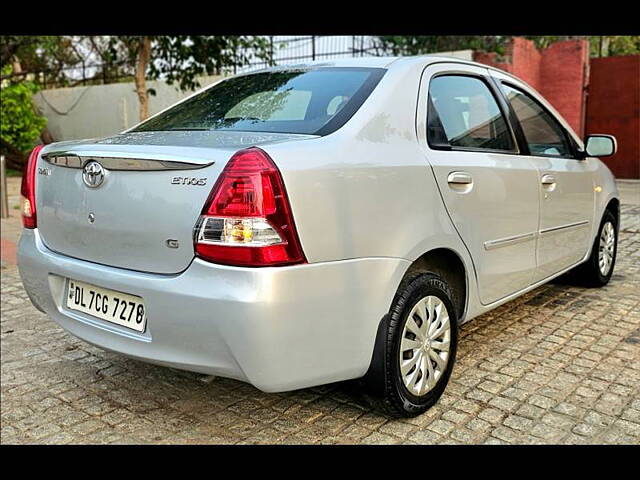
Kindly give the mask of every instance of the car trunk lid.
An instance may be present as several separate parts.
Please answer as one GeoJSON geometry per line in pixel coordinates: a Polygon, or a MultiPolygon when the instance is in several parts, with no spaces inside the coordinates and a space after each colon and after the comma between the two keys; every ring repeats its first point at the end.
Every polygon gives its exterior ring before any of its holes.
{"type": "Polygon", "coordinates": [[[193,229],[212,187],[228,160],[238,150],[247,147],[315,138],[307,135],[271,134],[239,132],[172,131],[127,133],[96,141],[62,142],[49,145],[41,151],[36,178],[36,201],[38,212],[38,228],[43,241],[51,250],[72,257],[106,265],[140,271],[167,274],[179,273],[188,267],[194,257],[193,229]],[[95,161],[100,166],[90,169],[87,165],[95,161]]]}

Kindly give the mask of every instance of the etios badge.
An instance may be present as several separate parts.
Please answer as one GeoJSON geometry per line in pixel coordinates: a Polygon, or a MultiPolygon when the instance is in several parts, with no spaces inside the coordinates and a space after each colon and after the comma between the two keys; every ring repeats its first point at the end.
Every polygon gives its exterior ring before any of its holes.
{"type": "Polygon", "coordinates": [[[83,180],[86,186],[93,188],[97,188],[103,183],[105,175],[105,170],[101,164],[95,161],[91,161],[84,165],[83,172],[83,180]]]}

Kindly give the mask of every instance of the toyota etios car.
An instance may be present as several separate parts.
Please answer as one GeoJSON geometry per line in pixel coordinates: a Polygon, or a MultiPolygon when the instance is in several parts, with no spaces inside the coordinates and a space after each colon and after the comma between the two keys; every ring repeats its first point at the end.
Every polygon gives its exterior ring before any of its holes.
{"type": "Polygon", "coordinates": [[[60,142],[33,150],[22,185],[24,230],[19,244],[19,268],[25,288],[35,305],[74,335],[95,345],[148,362],[245,381],[271,393],[361,377],[392,414],[415,415],[432,406],[443,392],[454,366],[459,325],[572,269],[580,269],[580,279],[596,287],[608,283],[614,267],[619,220],[619,199],[613,175],[597,157],[615,153],[615,139],[605,135],[590,136],[584,144],[555,110],[528,85],[509,74],[478,64],[440,57],[361,58],[268,69],[228,78],[195,94],[121,134],[99,140],[60,142]]]}

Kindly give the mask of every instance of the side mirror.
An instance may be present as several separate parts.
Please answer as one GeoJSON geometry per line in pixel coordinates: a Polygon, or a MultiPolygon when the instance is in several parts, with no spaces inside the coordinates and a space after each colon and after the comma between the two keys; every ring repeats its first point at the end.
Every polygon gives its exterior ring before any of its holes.
{"type": "Polygon", "coordinates": [[[617,143],[615,137],[611,135],[597,134],[587,136],[585,143],[585,151],[588,156],[597,157],[603,157],[615,154],[617,150],[617,143]]]}

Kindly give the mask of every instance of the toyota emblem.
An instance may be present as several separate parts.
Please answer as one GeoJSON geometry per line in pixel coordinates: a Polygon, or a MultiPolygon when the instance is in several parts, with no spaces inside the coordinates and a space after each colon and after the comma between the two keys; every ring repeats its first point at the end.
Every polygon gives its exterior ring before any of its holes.
{"type": "Polygon", "coordinates": [[[83,169],[83,180],[86,186],[92,188],[96,188],[100,186],[103,182],[105,177],[105,170],[101,164],[95,161],[91,161],[86,163],[83,169]]]}

